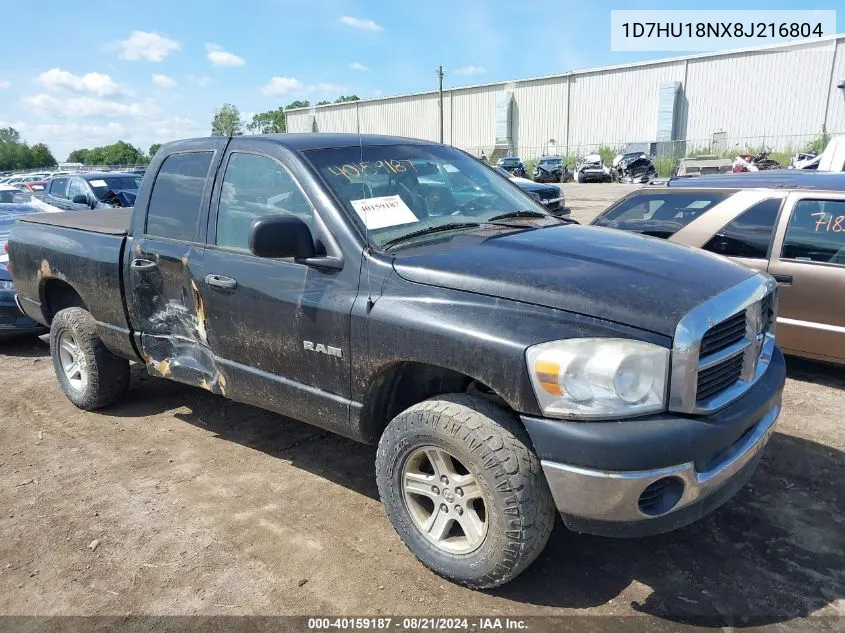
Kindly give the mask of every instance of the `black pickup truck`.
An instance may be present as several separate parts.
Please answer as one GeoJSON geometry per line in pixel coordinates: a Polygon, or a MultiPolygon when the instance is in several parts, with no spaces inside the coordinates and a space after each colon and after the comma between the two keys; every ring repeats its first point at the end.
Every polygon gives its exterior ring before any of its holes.
{"type": "Polygon", "coordinates": [[[376,480],[388,517],[405,544],[422,562],[446,578],[475,587],[493,587],[514,578],[536,558],[548,541],[557,509],[572,530],[611,536],[650,535],[689,524],[726,501],[750,478],[778,417],[785,375],[784,358],[773,342],[777,286],[771,278],[706,252],[555,218],[506,179],[457,149],[410,139],[363,135],[293,135],[216,137],[175,142],[160,148],[141,185],[134,209],[37,215],[20,219],[10,236],[9,257],[21,309],[50,328],[52,358],[61,388],[78,408],[95,409],[115,403],[129,388],[129,362],[143,363],[150,374],[204,388],[377,446],[376,480]]]}

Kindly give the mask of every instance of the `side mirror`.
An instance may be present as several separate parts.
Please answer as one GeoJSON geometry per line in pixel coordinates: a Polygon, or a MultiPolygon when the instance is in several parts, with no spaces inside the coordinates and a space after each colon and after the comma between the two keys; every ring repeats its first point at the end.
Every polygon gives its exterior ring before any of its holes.
{"type": "Polygon", "coordinates": [[[266,258],[312,258],[316,256],[313,239],[309,228],[301,219],[290,215],[274,215],[256,219],[253,223],[249,237],[249,249],[255,256],[266,258]]]}
{"type": "Polygon", "coordinates": [[[84,194],[75,194],[71,200],[72,204],[84,204],[88,205],[89,203],[88,197],[84,194]]]}

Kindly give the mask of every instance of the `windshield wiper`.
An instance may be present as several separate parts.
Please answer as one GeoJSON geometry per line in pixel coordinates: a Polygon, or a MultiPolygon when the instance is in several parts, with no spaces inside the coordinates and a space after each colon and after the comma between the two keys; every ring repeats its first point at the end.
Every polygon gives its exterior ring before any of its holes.
{"type": "Polygon", "coordinates": [[[467,228],[476,228],[482,225],[476,222],[458,222],[431,226],[399,236],[384,243],[381,247],[386,250],[399,243],[416,237],[434,233],[456,229],[467,228]]]}
{"type": "Polygon", "coordinates": [[[538,218],[553,217],[548,214],[530,210],[519,210],[494,216],[486,220],[488,222],[492,222],[496,220],[511,218],[524,217],[538,218]]]}

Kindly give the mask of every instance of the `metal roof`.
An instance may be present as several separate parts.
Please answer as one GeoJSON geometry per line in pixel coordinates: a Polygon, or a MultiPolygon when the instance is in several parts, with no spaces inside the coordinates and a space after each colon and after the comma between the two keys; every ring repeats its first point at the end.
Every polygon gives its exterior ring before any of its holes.
{"type": "MultiPolygon", "coordinates": [[[[793,40],[766,45],[721,51],[707,52],[682,56],[641,61],[615,65],[605,66],[512,80],[504,80],[492,82],[444,88],[444,92],[455,92],[473,89],[561,78],[634,68],[676,63],[691,60],[722,57],[753,52],[761,52],[810,45],[825,42],[834,42],[840,39],[845,39],[845,33],[842,33],[813,39],[793,40]]],[[[401,98],[437,95],[439,90],[432,90],[369,98],[351,102],[325,104],[287,110],[286,112],[300,113],[320,108],[328,108],[353,105],[357,103],[364,103],[384,101],[401,98]]]]}

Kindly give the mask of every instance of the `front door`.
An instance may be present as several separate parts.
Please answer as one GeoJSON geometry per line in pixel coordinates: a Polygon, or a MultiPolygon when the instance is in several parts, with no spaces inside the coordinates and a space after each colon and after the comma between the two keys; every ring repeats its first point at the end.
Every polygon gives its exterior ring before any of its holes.
{"type": "Polygon", "coordinates": [[[288,214],[301,218],[310,228],[319,252],[332,238],[310,200],[289,169],[285,152],[279,145],[261,139],[232,139],[221,166],[223,177],[212,202],[202,280],[209,345],[220,365],[225,381],[224,394],[234,399],[247,402],[341,433],[345,432],[349,410],[350,378],[350,313],[357,293],[359,261],[349,262],[341,269],[317,268],[287,259],[267,259],[253,256],[249,250],[249,234],[253,220],[269,215],[288,214]]]}
{"type": "Polygon", "coordinates": [[[128,246],[128,298],[133,329],[138,333],[136,342],[151,374],[213,389],[218,380],[218,373],[207,343],[205,319],[200,288],[202,281],[202,259],[206,213],[212,189],[209,174],[216,162],[214,151],[189,151],[170,155],[163,162],[155,180],[148,204],[145,226],[136,228],[135,237],[128,246]]]}
{"type": "Polygon", "coordinates": [[[70,179],[67,191],[67,198],[68,204],[67,208],[70,210],[91,210],[91,202],[93,198],[93,194],[87,184],[81,177],[75,176],[70,179]],[[73,202],[74,198],[79,199],[79,196],[85,196],[85,202],[73,202]]]}
{"type": "Polygon", "coordinates": [[[823,360],[845,361],[845,195],[832,193],[794,194],[789,196],[774,244],[769,271],[779,283],[779,298],[777,339],[784,351],[823,360]]]}

